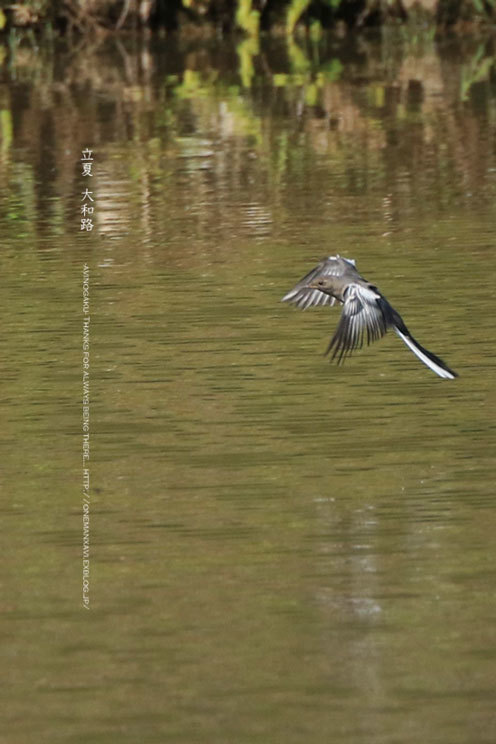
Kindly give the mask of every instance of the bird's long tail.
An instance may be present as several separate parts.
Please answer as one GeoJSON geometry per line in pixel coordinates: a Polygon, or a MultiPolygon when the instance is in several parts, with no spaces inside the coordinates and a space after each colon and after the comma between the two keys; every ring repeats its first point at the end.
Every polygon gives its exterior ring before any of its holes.
{"type": "Polygon", "coordinates": [[[458,375],[452,370],[438,357],[424,348],[413,338],[404,324],[401,331],[397,325],[394,325],[394,330],[404,342],[423,363],[439,376],[445,379],[455,379],[458,375]]]}

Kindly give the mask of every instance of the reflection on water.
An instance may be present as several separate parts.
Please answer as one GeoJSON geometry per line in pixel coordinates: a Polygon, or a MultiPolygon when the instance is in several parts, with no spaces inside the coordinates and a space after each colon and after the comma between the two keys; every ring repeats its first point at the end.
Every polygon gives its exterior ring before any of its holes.
{"type": "Polygon", "coordinates": [[[490,742],[494,741],[492,582],[494,431],[492,275],[496,178],[494,59],[484,41],[436,45],[427,38],[408,43],[385,36],[381,42],[359,39],[343,44],[328,39],[314,46],[281,41],[216,45],[183,41],[108,41],[77,51],[13,42],[2,77],[0,123],[0,233],[2,244],[2,479],[6,572],[3,622],[7,687],[2,727],[10,741],[55,740],[216,742],[490,742]],[[437,379],[392,335],[336,368],[321,357],[339,313],[325,308],[300,313],[279,299],[322,254],[349,255],[400,311],[413,334],[461,373],[454,384],[437,379]],[[91,267],[92,415],[91,613],[80,610],[81,499],[80,492],[80,285],[83,260],[91,267]],[[94,148],[95,231],[80,232],[80,150],[94,148]]]}

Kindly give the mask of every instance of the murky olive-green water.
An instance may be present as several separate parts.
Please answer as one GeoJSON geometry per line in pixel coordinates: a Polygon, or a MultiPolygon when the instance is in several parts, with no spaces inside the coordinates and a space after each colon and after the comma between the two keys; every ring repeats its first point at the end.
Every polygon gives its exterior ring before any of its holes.
{"type": "Polygon", "coordinates": [[[387,34],[380,40],[273,42],[112,39],[69,49],[14,36],[3,50],[0,88],[1,394],[2,428],[0,443],[3,534],[1,741],[9,742],[175,742],[182,744],[328,744],[492,744],[495,740],[495,418],[496,60],[484,39],[436,44],[425,37],[403,42],[387,34]],[[441,380],[420,363],[394,334],[355,354],[343,367],[330,366],[322,355],[339,318],[339,308],[298,311],[279,299],[319,258],[332,252],[356,259],[359,270],[382,290],[420,342],[446,360],[461,376],[455,381],[441,380]],[[90,609],[83,607],[82,383],[83,265],[90,266],[90,609]],[[81,231],[81,194],[90,182],[94,196],[93,231],[81,231]],[[81,176],[82,149],[93,149],[93,176],[81,176]]]}

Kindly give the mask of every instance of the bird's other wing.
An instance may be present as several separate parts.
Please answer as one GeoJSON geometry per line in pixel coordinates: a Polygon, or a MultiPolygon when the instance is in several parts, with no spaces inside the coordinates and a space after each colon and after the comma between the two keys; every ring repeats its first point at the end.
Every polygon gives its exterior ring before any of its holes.
{"type": "Polygon", "coordinates": [[[357,283],[350,283],[345,292],[345,298],[341,317],[335,333],[327,349],[326,355],[333,349],[332,359],[337,358],[339,364],[356,349],[362,347],[364,340],[369,344],[385,335],[390,322],[390,307],[385,299],[377,291],[357,283]]]}
{"type": "Polygon", "coordinates": [[[332,306],[337,302],[335,298],[316,289],[309,288],[308,284],[319,278],[326,276],[334,276],[338,277],[343,275],[345,270],[349,271],[354,270],[355,262],[350,259],[343,259],[338,256],[332,256],[324,259],[297,283],[294,288],[285,295],[281,300],[293,303],[302,309],[306,309],[310,307],[327,305],[332,306]],[[342,264],[344,260],[347,264],[342,264]]]}

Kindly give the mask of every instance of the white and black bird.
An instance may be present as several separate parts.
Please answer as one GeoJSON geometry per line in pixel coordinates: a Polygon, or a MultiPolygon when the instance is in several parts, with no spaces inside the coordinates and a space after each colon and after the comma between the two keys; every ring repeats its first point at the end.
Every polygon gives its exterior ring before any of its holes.
{"type": "Polygon", "coordinates": [[[400,315],[389,303],[376,287],[361,276],[356,268],[354,260],[337,256],[325,258],[303,278],[281,300],[291,302],[303,309],[320,305],[334,305],[337,301],[343,305],[340,321],[325,353],[333,351],[331,359],[337,358],[338,364],[342,363],[354,350],[363,346],[364,341],[369,344],[385,335],[388,329],[392,328],[417,357],[436,374],[445,379],[453,379],[458,376],[438,357],[420,345],[409,332],[400,315]]]}

